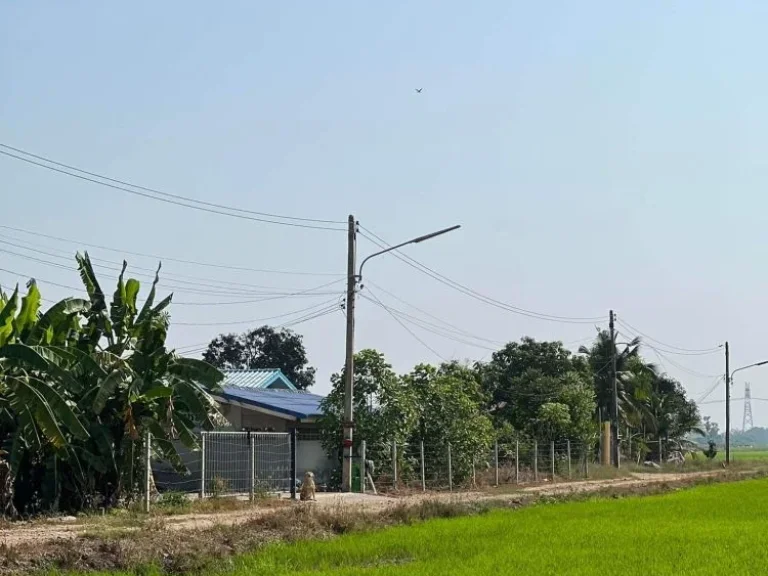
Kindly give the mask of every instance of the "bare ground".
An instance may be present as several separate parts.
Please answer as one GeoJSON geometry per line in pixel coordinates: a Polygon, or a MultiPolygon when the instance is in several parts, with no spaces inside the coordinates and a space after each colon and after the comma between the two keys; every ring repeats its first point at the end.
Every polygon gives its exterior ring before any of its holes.
{"type": "MultiPolygon", "coordinates": [[[[724,471],[706,471],[706,472],[634,474],[630,478],[580,481],[513,487],[507,486],[497,489],[463,492],[429,492],[402,496],[362,494],[318,494],[317,502],[310,504],[318,509],[354,508],[366,512],[381,512],[394,507],[406,505],[417,505],[427,500],[454,503],[499,502],[516,501],[525,496],[554,496],[598,492],[610,488],[640,488],[656,484],[672,483],[700,478],[723,476],[724,471]]],[[[129,521],[122,523],[112,518],[63,519],[44,522],[14,523],[0,530],[0,548],[12,548],[22,545],[34,545],[59,540],[71,540],[96,533],[103,534],[111,531],[124,533],[133,530],[145,530],[150,522],[155,522],[154,528],[172,531],[197,531],[222,526],[236,526],[292,506],[306,506],[306,503],[293,503],[289,501],[283,506],[255,506],[244,509],[217,513],[180,515],[129,521]]]]}

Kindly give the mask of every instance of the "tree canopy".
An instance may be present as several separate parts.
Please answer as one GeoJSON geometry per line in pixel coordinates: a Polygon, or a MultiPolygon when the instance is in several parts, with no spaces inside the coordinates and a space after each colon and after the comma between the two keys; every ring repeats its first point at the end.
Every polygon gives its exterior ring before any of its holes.
{"type": "Polygon", "coordinates": [[[276,329],[265,325],[241,334],[222,334],[210,342],[202,358],[208,363],[220,369],[270,369],[279,368],[294,384],[299,390],[306,390],[314,384],[315,376],[315,368],[308,365],[308,360],[302,336],[288,329],[276,329]]]}

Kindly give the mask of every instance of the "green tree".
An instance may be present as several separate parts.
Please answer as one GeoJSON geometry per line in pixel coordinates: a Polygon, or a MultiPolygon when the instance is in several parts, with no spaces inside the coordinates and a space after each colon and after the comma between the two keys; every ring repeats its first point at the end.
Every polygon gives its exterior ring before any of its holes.
{"type": "Polygon", "coordinates": [[[241,334],[222,334],[210,342],[203,356],[205,361],[220,369],[267,369],[280,368],[299,390],[306,390],[314,384],[315,368],[308,365],[308,360],[302,336],[288,329],[276,329],[266,325],[241,334]]]}
{"type": "Polygon", "coordinates": [[[506,431],[502,436],[502,441],[508,441],[519,435],[546,440],[563,439],[567,437],[585,439],[592,434],[592,415],[594,411],[594,394],[589,383],[589,372],[587,364],[582,358],[575,357],[559,342],[539,342],[529,338],[523,338],[520,343],[510,343],[493,355],[489,363],[479,368],[484,389],[491,399],[489,409],[499,430],[506,431]]]}
{"type": "Polygon", "coordinates": [[[436,477],[445,477],[445,463],[449,443],[451,447],[453,473],[456,481],[466,480],[471,472],[473,462],[484,460],[490,452],[494,437],[493,424],[484,409],[485,397],[482,391],[481,377],[477,370],[454,362],[442,364],[439,368],[423,364],[416,366],[412,372],[403,378],[407,387],[416,401],[416,423],[409,445],[416,448],[422,440],[426,449],[432,457],[428,459],[426,474],[436,477]]]}
{"type": "MultiPolygon", "coordinates": [[[[416,411],[412,392],[397,375],[381,353],[372,349],[366,349],[354,354],[354,390],[353,399],[354,421],[354,451],[358,453],[361,441],[366,440],[367,458],[373,460],[379,468],[391,460],[391,442],[402,444],[409,436],[415,423],[416,411]]],[[[344,370],[331,376],[332,390],[320,405],[323,415],[320,425],[324,448],[329,456],[336,460],[340,470],[342,459],[343,417],[344,395],[344,370]]]]}

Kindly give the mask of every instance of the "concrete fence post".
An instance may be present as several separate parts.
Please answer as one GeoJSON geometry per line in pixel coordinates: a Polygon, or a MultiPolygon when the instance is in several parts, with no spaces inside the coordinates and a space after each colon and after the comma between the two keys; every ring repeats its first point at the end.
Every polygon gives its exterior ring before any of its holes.
{"type": "Polygon", "coordinates": [[[550,446],[551,467],[552,475],[552,481],[555,483],[556,477],[555,449],[555,445],[554,441],[551,441],[550,446]]]}
{"type": "Polygon", "coordinates": [[[499,487],[499,454],[498,439],[495,443],[494,448],[495,470],[495,486],[499,487]]]}
{"type": "Polygon", "coordinates": [[[533,449],[534,455],[533,453],[534,475],[534,481],[538,481],[538,445],[536,440],[534,440],[533,449]]]}
{"type": "Polygon", "coordinates": [[[151,433],[147,431],[145,438],[145,457],[144,461],[145,469],[145,496],[144,509],[146,513],[150,513],[151,487],[152,470],[151,465],[151,433]]]}
{"type": "Polygon", "coordinates": [[[361,484],[360,482],[361,493],[365,494],[366,488],[366,460],[367,456],[366,454],[367,450],[366,441],[362,440],[361,442],[360,455],[361,460],[360,465],[360,470],[361,484]]]}
{"type": "Polygon", "coordinates": [[[393,487],[396,491],[398,482],[397,457],[397,445],[396,441],[392,441],[392,459],[393,481],[393,487]]]}
{"type": "Polygon", "coordinates": [[[200,491],[199,495],[201,499],[205,498],[205,488],[206,466],[206,432],[202,430],[201,435],[201,468],[200,491]]]}
{"type": "Polygon", "coordinates": [[[453,486],[452,471],[451,443],[448,443],[448,453],[447,451],[448,459],[448,473],[449,487],[449,491],[452,491],[453,486]]]}
{"type": "Polygon", "coordinates": [[[570,439],[567,439],[566,442],[567,453],[568,467],[568,475],[569,481],[572,477],[571,464],[571,448],[570,439]]]}
{"type": "Polygon", "coordinates": [[[253,435],[249,431],[248,435],[249,453],[249,499],[252,503],[255,499],[255,478],[256,474],[255,472],[256,468],[255,457],[255,443],[253,435]]]}
{"type": "Polygon", "coordinates": [[[663,466],[663,443],[661,438],[659,438],[659,464],[663,466]]]}
{"type": "Polygon", "coordinates": [[[520,441],[516,440],[515,445],[515,484],[519,484],[519,442],[520,441]]]}
{"type": "Polygon", "coordinates": [[[422,491],[424,492],[426,491],[425,474],[425,461],[424,444],[423,439],[420,443],[420,449],[421,477],[422,491]]]}
{"type": "Polygon", "coordinates": [[[297,483],[297,449],[298,433],[296,427],[290,428],[290,465],[291,469],[290,474],[291,485],[290,490],[291,499],[296,501],[297,495],[296,485],[297,483]]]}

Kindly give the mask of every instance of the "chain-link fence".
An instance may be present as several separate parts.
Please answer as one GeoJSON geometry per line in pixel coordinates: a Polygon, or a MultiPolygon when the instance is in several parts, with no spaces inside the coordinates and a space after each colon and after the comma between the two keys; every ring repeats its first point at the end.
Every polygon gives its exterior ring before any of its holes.
{"type": "Polygon", "coordinates": [[[535,482],[554,482],[589,478],[601,475],[599,463],[600,449],[595,443],[566,440],[553,441],[531,441],[496,442],[488,449],[477,450],[447,443],[422,443],[390,444],[385,451],[378,446],[374,453],[379,455],[379,461],[375,461],[372,477],[376,490],[382,492],[440,490],[466,490],[506,484],[521,484],[535,482]]]}

